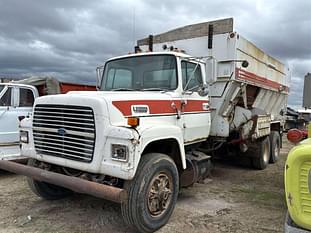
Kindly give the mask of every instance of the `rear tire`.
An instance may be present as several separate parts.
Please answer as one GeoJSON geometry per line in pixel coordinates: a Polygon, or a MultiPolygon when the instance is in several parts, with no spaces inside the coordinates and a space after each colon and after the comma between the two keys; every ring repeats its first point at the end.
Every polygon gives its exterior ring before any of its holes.
{"type": "Polygon", "coordinates": [[[138,232],[153,232],[165,225],[168,221],[174,209],[176,203],[179,190],[179,180],[178,171],[174,162],[171,158],[164,154],[156,153],[142,155],[135,177],[130,181],[125,182],[124,187],[128,192],[128,200],[121,204],[121,208],[124,221],[138,232]]]}
{"type": "MultiPolygon", "coordinates": [[[[27,180],[29,186],[32,191],[38,196],[44,199],[49,200],[57,200],[66,197],[72,193],[73,192],[69,190],[62,187],[51,184],[44,182],[38,181],[34,179],[28,177],[27,180]]],[[[28,166],[37,167],[38,167],[38,161],[34,159],[29,159],[28,162],[28,166]]]]}
{"type": "Polygon", "coordinates": [[[263,139],[258,140],[255,148],[251,151],[249,152],[253,153],[252,161],[253,167],[259,170],[263,170],[268,166],[270,159],[270,141],[268,136],[263,139]]]}
{"type": "Polygon", "coordinates": [[[270,159],[270,163],[276,163],[279,159],[280,153],[281,141],[279,132],[275,131],[271,131],[270,138],[270,150],[271,154],[270,159]]]}

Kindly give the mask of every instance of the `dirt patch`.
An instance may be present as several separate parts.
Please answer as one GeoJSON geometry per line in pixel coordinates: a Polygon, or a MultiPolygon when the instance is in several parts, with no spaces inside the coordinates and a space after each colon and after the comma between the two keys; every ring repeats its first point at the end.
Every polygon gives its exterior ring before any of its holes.
{"type": "MultiPolygon", "coordinates": [[[[281,152],[281,157],[277,164],[270,165],[265,171],[251,170],[247,161],[238,162],[232,159],[217,161],[211,178],[204,184],[197,184],[190,188],[183,189],[179,197],[176,208],[168,224],[158,231],[162,233],[171,232],[249,232],[283,232],[283,227],[286,211],[286,206],[284,196],[283,169],[287,154],[292,145],[285,143],[281,152]]],[[[84,195],[76,194],[60,201],[45,201],[34,195],[27,186],[26,178],[24,177],[0,171],[0,233],[32,233],[36,232],[53,233],[63,233],[98,232],[102,233],[109,232],[117,233],[126,232],[132,232],[124,225],[119,205],[103,200],[84,195]]]]}

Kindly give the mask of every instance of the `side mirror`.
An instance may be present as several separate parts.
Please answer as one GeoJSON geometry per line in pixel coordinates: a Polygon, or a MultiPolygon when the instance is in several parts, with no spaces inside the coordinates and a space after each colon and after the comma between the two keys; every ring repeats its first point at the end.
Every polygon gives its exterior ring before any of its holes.
{"type": "Polygon", "coordinates": [[[205,68],[205,72],[206,82],[209,84],[211,84],[217,81],[217,62],[215,58],[211,57],[205,60],[206,65],[205,68]]]}
{"type": "Polygon", "coordinates": [[[198,89],[198,94],[203,97],[208,95],[208,85],[206,84],[202,84],[198,89]]]}
{"type": "Polygon", "coordinates": [[[102,82],[103,70],[104,66],[100,66],[96,68],[96,86],[97,90],[99,90],[101,86],[102,82]]]}

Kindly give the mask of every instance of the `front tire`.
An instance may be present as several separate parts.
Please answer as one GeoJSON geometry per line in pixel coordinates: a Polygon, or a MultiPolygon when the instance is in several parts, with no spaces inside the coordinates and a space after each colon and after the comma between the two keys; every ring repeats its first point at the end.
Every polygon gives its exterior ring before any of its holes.
{"type": "Polygon", "coordinates": [[[126,223],[140,232],[153,232],[165,225],[168,221],[174,209],[176,203],[179,190],[179,180],[178,171],[174,162],[171,158],[164,154],[156,153],[150,153],[142,156],[135,177],[130,181],[125,182],[124,187],[128,192],[128,200],[121,204],[122,215],[126,223]]]}
{"type": "MultiPolygon", "coordinates": [[[[27,177],[27,181],[30,188],[36,195],[44,199],[49,200],[58,200],[63,198],[66,197],[72,193],[73,192],[69,190],[62,187],[51,184],[44,182],[38,181],[34,179],[27,177]]],[[[28,162],[28,166],[37,167],[38,167],[38,161],[34,159],[29,159],[28,162]]]]}

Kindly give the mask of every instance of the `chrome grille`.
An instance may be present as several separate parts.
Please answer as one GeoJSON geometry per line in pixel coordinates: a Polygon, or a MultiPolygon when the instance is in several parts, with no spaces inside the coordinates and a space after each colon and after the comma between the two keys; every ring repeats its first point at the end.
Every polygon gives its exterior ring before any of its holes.
{"type": "Polygon", "coordinates": [[[95,139],[95,123],[93,110],[89,107],[66,105],[39,104],[35,106],[33,120],[33,132],[35,148],[37,153],[52,156],[60,157],[83,162],[91,162],[93,158],[95,139]]]}
{"type": "Polygon", "coordinates": [[[300,176],[299,180],[300,190],[301,206],[302,210],[303,213],[309,216],[311,216],[311,195],[310,191],[309,182],[308,180],[310,179],[309,175],[311,167],[311,162],[304,162],[300,170],[300,176]]]}

